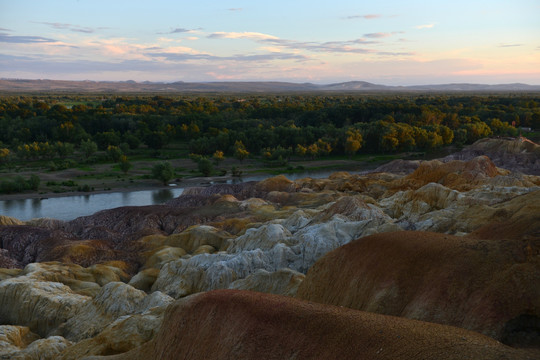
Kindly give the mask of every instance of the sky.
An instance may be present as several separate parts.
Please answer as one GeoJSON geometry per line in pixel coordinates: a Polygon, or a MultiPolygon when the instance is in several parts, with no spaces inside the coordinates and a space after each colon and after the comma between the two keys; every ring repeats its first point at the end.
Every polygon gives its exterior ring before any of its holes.
{"type": "Polygon", "coordinates": [[[455,83],[461,82],[492,84],[520,82],[540,86],[540,0],[441,1],[393,0],[364,1],[358,0],[217,1],[59,0],[0,0],[0,78],[114,81],[192,82],[225,81],[283,81],[325,84],[350,81],[366,81],[387,85],[409,85],[455,83]]]}

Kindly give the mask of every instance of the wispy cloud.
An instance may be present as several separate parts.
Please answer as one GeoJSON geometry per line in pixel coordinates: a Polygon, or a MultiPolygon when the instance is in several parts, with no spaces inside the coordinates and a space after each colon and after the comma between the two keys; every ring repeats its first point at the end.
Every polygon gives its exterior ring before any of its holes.
{"type": "Polygon", "coordinates": [[[201,29],[194,29],[178,28],[174,28],[169,31],[165,32],[159,32],[156,34],[171,34],[188,33],[193,33],[201,29]]]}
{"type": "Polygon", "coordinates": [[[394,52],[382,51],[361,47],[357,47],[357,45],[375,44],[376,42],[361,38],[359,39],[344,41],[335,41],[319,43],[320,42],[301,42],[281,39],[275,40],[266,40],[263,42],[283,47],[297,51],[307,51],[325,53],[339,53],[362,54],[370,54],[388,56],[408,56],[413,55],[413,53],[405,52],[394,52]]]}
{"type": "Polygon", "coordinates": [[[215,32],[207,36],[208,38],[217,39],[223,38],[232,39],[244,39],[261,40],[265,40],[270,39],[275,40],[279,39],[278,37],[271,35],[255,32],[215,32]]]}
{"type": "Polygon", "coordinates": [[[524,45],[522,44],[500,44],[497,46],[503,48],[510,47],[519,47],[524,45]]]}
{"type": "Polygon", "coordinates": [[[66,29],[74,32],[87,33],[94,33],[96,30],[101,29],[108,29],[104,27],[96,28],[84,27],[77,25],[65,23],[60,23],[42,22],[38,22],[38,23],[46,25],[56,29],[66,29]]]}
{"type": "Polygon", "coordinates": [[[244,9],[242,8],[229,8],[226,10],[231,11],[241,11],[244,9]]]}
{"type": "Polygon", "coordinates": [[[392,56],[390,57],[397,56],[412,56],[416,54],[413,52],[399,52],[383,51],[379,51],[375,54],[382,56],[392,56]]]}
{"type": "Polygon", "coordinates": [[[383,16],[380,14],[367,14],[363,15],[353,15],[344,17],[344,19],[350,20],[359,19],[364,19],[368,20],[373,19],[380,18],[383,16]]]}
{"type": "Polygon", "coordinates": [[[365,37],[372,38],[383,38],[391,36],[393,34],[387,33],[379,32],[377,33],[372,33],[364,34],[365,37]]]}
{"type": "Polygon", "coordinates": [[[184,62],[192,60],[204,60],[218,62],[227,61],[256,62],[260,62],[278,60],[299,60],[304,61],[309,59],[307,56],[289,53],[279,53],[253,54],[240,54],[232,56],[219,56],[208,54],[193,54],[182,52],[160,52],[156,53],[149,53],[146,55],[156,58],[161,58],[169,61],[178,62],[184,62]]]}
{"type": "MultiPolygon", "coordinates": [[[[253,32],[215,32],[206,37],[213,39],[220,39],[224,38],[231,39],[249,39],[266,45],[266,50],[270,46],[276,50],[281,49],[287,49],[295,51],[305,51],[325,53],[340,53],[363,54],[377,54],[386,56],[393,54],[401,56],[413,54],[404,52],[395,53],[375,50],[362,47],[358,47],[358,45],[378,44],[380,42],[364,38],[360,38],[352,40],[342,41],[317,42],[313,41],[309,42],[282,39],[272,35],[253,32]]],[[[374,33],[363,35],[369,38],[384,38],[401,32],[394,32],[390,33],[374,33]]]]}
{"type": "Polygon", "coordinates": [[[422,29],[433,28],[435,24],[431,23],[433,24],[427,24],[415,26],[416,29],[422,29]]]}
{"type": "Polygon", "coordinates": [[[64,47],[76,49],[80,49],[80,46],[73,45],[69,44],[60,43],[56,44],[51,44],[50,46],[60,47],[64,47]]]}
{"type": "Polygon", "coordinates": [[[390,33],[382,32],[372,33],[364,34],[365,37],[372,38],[384,38],[392,36],[398,34],[402,34],[405,32],[403,31],[395,31],[390,33]]]}
{"type": "Polygon", "coordinates": [[[169,32],[170,34],[181,33],[189,32],[190,31],[189,29],[181,28],[177,28],[169,32]]]}
{"type": "Polygon", "coordinates": [[[192,30],[181,28],[177,28],[175,29],[171,29],[173,30],[162,33],[157,33],[160,34],[179,34],[187,32],[189,32],[192,30]]]}
{"type": "Polygon", "coordinates": [[[370,40],[363,38],[358,38],[358,39],[347,41],[344,43],[361,44],[365,44],[363,45],[370,44],[379,44],[380,42],[378,41],[370,40]]]}
{"type": "Polygon", "coordinates": [[[58,41],[53,39],[39,36],[16,36],[3,33],[0,33],[0,42],[9,43],[53,43],[58,41]]]}

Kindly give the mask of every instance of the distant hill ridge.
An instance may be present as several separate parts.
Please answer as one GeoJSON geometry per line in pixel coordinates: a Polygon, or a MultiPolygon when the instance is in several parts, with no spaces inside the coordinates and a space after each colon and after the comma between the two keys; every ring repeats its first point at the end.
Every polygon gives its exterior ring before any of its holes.
{"type": "Polygon", "coordinates": [[[124,81],[72,81],[39,79],[41,80],[9,79],[0,79],[0,92],[14,93],[19,92],[70,92],[74,91],[85,92],[171,92],[216,93],[227,92],[238,93],[267,92],[271,93],[288,92],[540,92],[540,85],[531,85],[519,83],[491,85],[463,83],[432,85],[400,86],[390,86],[375,84],[363,81],[354,81],[330,84],[296,83],[271,81],[187,82],[180,81],[168,83],[160,82],[136,82],[132,80],[124,81]]]}

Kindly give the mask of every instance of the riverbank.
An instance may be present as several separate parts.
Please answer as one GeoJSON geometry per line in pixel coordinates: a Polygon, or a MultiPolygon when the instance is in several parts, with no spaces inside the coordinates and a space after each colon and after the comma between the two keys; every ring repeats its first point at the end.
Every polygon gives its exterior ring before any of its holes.
{"type": "MultiPolygon", "coordinates": [[[[241,182],[248,178],[253,180],[266,178],[280,174],[291,177],[295,177],[299,174],[305,174],[321,172],[356,171],[372,169],[392,159],[384,159],[377,161],[366,161],[335,159],[325,159],[306,161],[298,161],[290,162],[288,167],[278,167],[274,168],[261,166],[260,162],[253,160],[247,160],[240,167],[237,161],[231,160],[224,163],[221,167],[228,170],[226,175],[205,177],[188,175],[196,171],[196,166],[192,161],[184,159],[170,160],[174,167],[184,169],[184,173],[177,178],[172,180],[165,186],[156,180],[144,178],[135,172],[123,174],[117,172],[112,176],[106,176],[106,169],[97,167],[91,172],[79,169],[71,169],[54,172],[41,172],[37,174],[41,179],[43,185],[38,192],[28,192],[0,195],[0,201],[35,199],[42,199],[100,194],[158,190],[203,186],[209,186],[216,183],[241,182]],[[59,184],[73,179],[80,185],[86,185],[90,188],[94,188],[94,191],[70,191],[68,187],[65,191],[53,191],[52,187],[45,184],[59,184]],[[234,165],[244,172],[242,177],[234,177],[230,170],[234,165]]],[[[30,172],[16,173],[24,177],[29,176],[30,172]]]]}
{"type": "MultiPolygon", "coordinates": [[[[213,184],[255,181],[263,180],[276,175],[275,173],[261,173],[251,174],[237,179],[231,176],[209,177],[194,177],[165,186],[140,187],[127,189],[113,189],[105,191],[85,192],[76,192],[54,193],[49,197],[43,197],[43,194],[26,194],[32,197],[18,198],[14,196],[9,200],[0,200],[0,214],[24,221],[39,218],[52,218],[67,221],[73,220],[78,217],[90,215],[102,210],[120,207],[155,205],[162,204],[181,195],[186,188],[197,186],[208,186],[213,184]]],[[[332,168],[323,170],[295,172],[286,175],[292,180],[308,177],[315,178],[327,178],[339,169],[332,168]]],[[[349,171],[353,174],[366,172],[365,170],[349,171]]]]}
{"type": "Polygon", "coordinates": [[[82,191],[69,191],[58,193],[51,192],[41,193],[36,192],[30,193],[4,194],[0,196],[0,201],[15,200],[38,199],[61,198],[59,197],[80,196],[113,193],[160,190],[204,186],[209,186],[213,183],[224,183],[238,179],[231,176],[221,176],[219,177],[197,177],[186,179],[181,179],[181,181],[173,181],[168,184],[170,185],[157,185],[135,184],[135,186],[125,187],[113,187],[108,190],[98,190],[86,192],[82,191]]]}

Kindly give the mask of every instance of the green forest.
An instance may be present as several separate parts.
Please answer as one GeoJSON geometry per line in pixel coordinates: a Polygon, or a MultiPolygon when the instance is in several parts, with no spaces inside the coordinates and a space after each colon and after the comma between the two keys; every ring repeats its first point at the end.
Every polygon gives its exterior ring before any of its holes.
{"type": "Polygon", "coordinates": [[[168,149],[183,149],[176,156],[190,157],[199,164],[203,175],[209,159],[217,164],[226,157],[233,157],[241,161],[247,158],[285,162],[292,158],[313,159],[331,156],[353,156],[361,154],[391,154],[407,152],[428,152],[450,144],[462,146],[488,136],[517,136],[521,131],[534,138],[540,128],[540,95],[375,95],[371,96],[349,95],[319,95],[179,96],[57,95],[7,96],[0,98],[0,167],[8,168],[37,161],[46,163],[50,171],[100,161],[116,162],[121,170],[127,172],[130,168],[130,156],[143,150],[155,158],[167,159],[168,149]]]}

